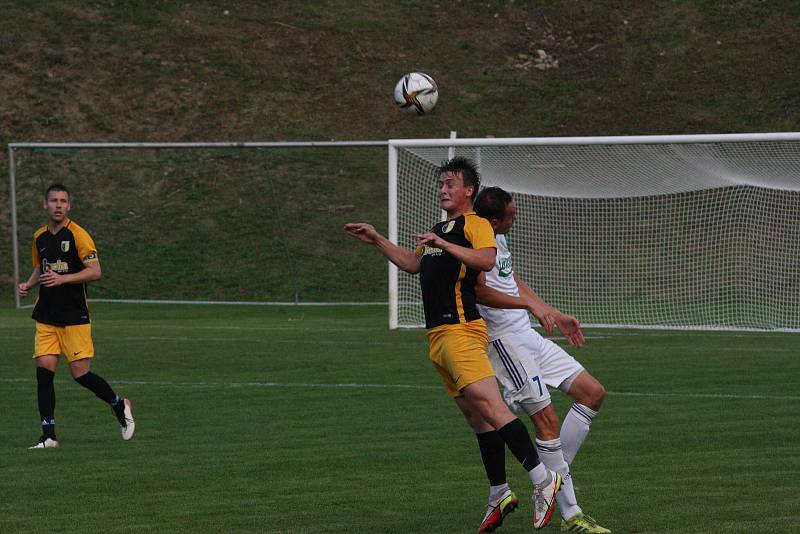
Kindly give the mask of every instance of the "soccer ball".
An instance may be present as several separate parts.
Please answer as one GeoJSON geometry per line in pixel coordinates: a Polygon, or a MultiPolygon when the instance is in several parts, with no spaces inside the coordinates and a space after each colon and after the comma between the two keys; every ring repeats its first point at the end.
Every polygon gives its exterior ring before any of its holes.
{"type": "Polygon", "coordinates": [[[397,82],[394,92],[395,101],[402,110],[419,115],[423,115],[430,112],[435,106],[438,100],[438,90],[436,82],[429,75],[419,72],[413,72],[405,75],[397,82]]]}

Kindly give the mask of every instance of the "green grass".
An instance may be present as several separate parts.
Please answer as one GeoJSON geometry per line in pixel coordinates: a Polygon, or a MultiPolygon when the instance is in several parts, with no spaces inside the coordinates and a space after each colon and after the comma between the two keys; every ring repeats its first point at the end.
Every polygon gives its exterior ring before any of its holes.
{"type": "MultiPolygon", "coordinates": [[[[424,331],[387,331],[384,307],[198,307],[101,305],[93,305],[97,357],[92,368],[133,401],[138,425],[134,440],[123,443],[108,408],[72,381],[63,364],[56,379],[59,451],[27,451],[38,435],[29,310],[0,309],[0,389],[3,406],[0,429],[4,473],[0,485],[0,532],[473,532],[483,513],[487,487],[474,439],[427,361],[424,331]]],[[[572,470],[583,507],[615,532],[657,533],[750,532],[796,532],[800,518],[796,505],[800,464],[796,415],[800,400],[800,368],[796,336],[786,334],[592,330],[579,358],[609,389],[605,404],[572,470]]],[[[521,510],[508,519],[501,532],[530,532],[530,506],[525,498],[521,510]]],[[[528,493],[526,476],[508,455],[510,482],[522,496],[528,493]]],[[[556,411],[563,414],[569,403],[556,391],[556,411]]]]}

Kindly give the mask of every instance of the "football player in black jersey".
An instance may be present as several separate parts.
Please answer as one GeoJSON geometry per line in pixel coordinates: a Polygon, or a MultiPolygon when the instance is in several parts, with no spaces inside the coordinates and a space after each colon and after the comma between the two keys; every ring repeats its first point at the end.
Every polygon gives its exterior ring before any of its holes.
{"type": "Polygon", "coordinates": [[[48,223],[34,233],[32,251],[33,271],[27,281],[18,285],[18,292],[21,297],[26,297],[31,289],[39,285],[39,293],[32,316],[36,323],[34,356],[36,364],[38,406],[42,423],[42,436],[32,449],[55,448],[59,446],[55,433],[55,398],[54,377],[59,357],[63,354],[69,363],[72,376],[75,381],[109,404],[120,425],[123,440],[132,439],[135,427],[130,400],[118,396],[104,379],[90,371],[90,363],[94,353],[89,314],[86,298],[86,283],[100,279],[102,274],[96,248],[90,234],[69,218],[70,194],[64,184],[53,184],[46,191],[43,205],[48,217],[48,223]]]}
{"type": "MultiPolygon", "coordinates": [[[[510,410],[501,397],[492,367],[488,359],[488,335],[486,326],[477,309],[475,287],[479,273],[493,270],[497,247],[491,223],[475,214],[471,207],[480,186],[480,176],[471,160],[456,157],[444,163],[437,171],[440,207],[447,213],[447,220],[435,224],[429,232],[415,235],[416,251],[403,249],[378,233],[372,225],[365,223],[348,223],[344,230],[353,237],[373,246],[399,268],[412,274],[419,274],[429,347],[429,358],[439,373],[449,395],[453,398],[476,435],[482,456],[491,455],[504,458],[506,445],[528,473],[533,484],[534,528],[542,528],[550,521],[556,494],[560,488],[561,477],[541,464],[526,427],[510,410]]],[[[505,467],[489,469],[502,463],[484,461],[491,487],[487,510],[478,532],[490,532],[500,526],[505,516],[517,507],[519,501],[506,483],[505,467]]]]}

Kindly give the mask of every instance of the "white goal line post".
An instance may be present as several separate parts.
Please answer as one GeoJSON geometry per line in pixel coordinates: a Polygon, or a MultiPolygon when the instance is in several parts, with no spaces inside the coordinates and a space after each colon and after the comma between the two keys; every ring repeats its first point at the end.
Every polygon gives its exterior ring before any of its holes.
{"type": "MultiPolygon", "coordinates": [[[[413,221],[413,215],[405,213],[427,199],[418,196],[403,213],[403,178],[397,170],[405,164],[405,172],[419,160],[422,168],[411,172],[430,173],[426,180],[435,181],[430,170],[457,152],[475,160],[482,175],[482,185],[499,185],[514,193],[524,193],[541,198],[559,198],[585,200],[619,200],[676,196],[710,190],[758,189],[789,192],[794,207],[800,191],[800,132],[768,133],[632,136],[424,139],[394,139],[389,141],[389,239],[396,244],[409,247],[409,228],[400,221],[404,215],[414,223],[429,227],[439,215],[429,206],[418,213],[419,221],[413,221]],[[522,162],[530,174],[512,184],[501,175],[506,171],[518,171],[505,165],[499,149],[534,147],[541,158],[532,157],[522,162]],[[596,152],[599,168],[588,168],[592,164],[575,169],[569,165],[559,165],[553,155],[562,156],[574,150],[596,152]],[[638,167],[625,168],[629,161],[615,159],[630,147],[645,148],[645,158],[651,151],[656,157],[653,163],[640,163],[638,167]],[[607,183],[607,173],[618,170],[628,173],[615,189],[607,183]],[[515,189],[522,179],[528,180],[523,189],[515,189]],[[747,154],[738,150],[749,150],[754,146],[758,149],[747,154]],[[712,158],[707,160],[706,147],[712,152],[712,158]],[[720,158],[715,161],[714,151],[720,151],[720,158]],[[404,153],[405,163],[399,160],[404,153]],[[576,176],[567,177],[573,170],[576,176]],[[663,171],[667,176],[656,176],[663,171]]],[[[389,328],[421,327],[421,308],[418,302],[412,302],[414,291],[408,291],[407,275],[389,264],[389,328]],[[404,305],[417,306],[412,322],[399,316],[404,305]]],[[[720,323],[677,324],[646,321],[640,325],[627,319],[620,321],[599,319],[586,326],[734,330],[761,330],[766,327],[731,324],[725,318],[720,323]]],[[[789,273],[789,288],[795,292],[800,280],[800,266],[789,273]]],[[[792,327],[771,326],[765,328],[777,331],[800,331],[800,321],[792,319],[792,327]]],[[[795,293],[789,292],[789,305],[800,308],[795,293]]],[[[799,225],[792,225],[791,231],[796,233],[799,225]]],[[[793,260],[800,265],[800,257],[793,260]]]]}

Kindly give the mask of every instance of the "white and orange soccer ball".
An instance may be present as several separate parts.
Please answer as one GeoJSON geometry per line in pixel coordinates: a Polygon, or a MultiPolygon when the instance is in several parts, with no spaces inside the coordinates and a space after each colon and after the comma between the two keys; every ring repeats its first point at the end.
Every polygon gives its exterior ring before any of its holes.
{"type": "Polygon", "coordinates": [[[397,82],[394,92],[395,101],[402,110],[419,115],[423,115],[429,113],[435,106],[438,100],[438,88],[436,82],[429,75],[419,72],[412,72],[405,75],[397,82]]]}

